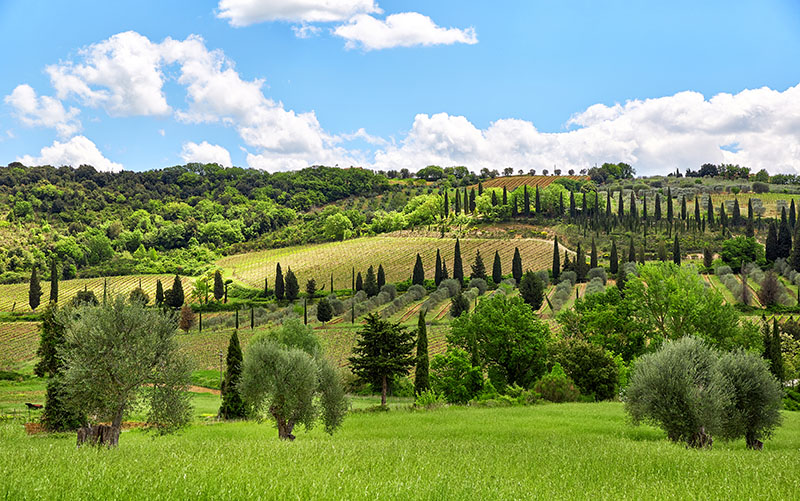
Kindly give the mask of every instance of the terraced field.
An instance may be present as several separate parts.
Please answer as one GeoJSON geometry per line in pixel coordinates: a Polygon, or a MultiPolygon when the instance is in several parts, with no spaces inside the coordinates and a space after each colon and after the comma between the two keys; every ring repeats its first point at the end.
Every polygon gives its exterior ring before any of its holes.
{"type": "MultiPolygon", "coordinates": [[[[106,277],[109,296],[120,294],[128,295],[133,289],[138,287],[141,280],[141,286],[150,297],[151,301],[155,299],[156,282],[160,278],[165,289],[170,288],[175,275],[133,275],[125,276],[106,277]]],[[[0,311],[30,312],[28,296],[29,285],[27,282],[19,284],[0,284],[0,311]]],[[[80,291],[85,289],[93,291],[100,300],[103,294],[104,278],[85,279],[63,280],[59,282],[59,301],[63,302],[71,300],[80,291]]],[[[41,284],[43,293],[41,299],[42,305],[47,303],[50,291],[50,282],[42,280],[41,284]]],[[[188,295],[193,286],[193,278],[182,277],[184,291],[188,295]]]]}
{"type": "Polygon", "coordinates": [[[12,369],[20,364],[34,359],[39,341],[39,322],[13,322],[11,323],[0,323],[0,370],[5,369],[12,369]]]}
{"type": "MultiPolygon", "coordinates": [[[[306,246],[298,246],[230,256],[218,261],[217,265],[224,269],[227,276],[253,287],[263,287],[265,277],[272,284],[275,276],[276,264],[280,262],[284,275],[289,266],[295,272],[301,285],[313,277],[319,286],[329,284],[331,273],[334,277],[334,288],[348,290],[351,286],[351,275],[353,267],[364,275],[368,266],[382,264],[386,273],[387,283],[399,282],[410,278],[417,252],[421,255],[427,278],[433,278],[436,250],[439,249],[450,273],[452,269],[455,240],[424,237],[407,237],[379,236],[306,246]]],[[[476,251],[480,250],[487,272],[491,273],[494,252],[499,250],[504,273],[510,273],[514,248],[519,246],[524,268],[536,270],[548,269],[552,261],[552,242],[538,239],[475,239],[461,239],[461,252],[465,275],[469,274],[469,266],[474,260],[476,251]]]]}

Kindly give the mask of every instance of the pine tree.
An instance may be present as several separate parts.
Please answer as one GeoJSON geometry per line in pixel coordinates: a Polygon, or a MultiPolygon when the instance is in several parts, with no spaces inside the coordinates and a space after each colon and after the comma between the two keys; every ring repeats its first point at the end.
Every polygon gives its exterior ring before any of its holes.
{"type": "Polygon", "coordinates": [[[32,270],[29,286],[29,305],[34,312],[39,305],[40,305],[42,293],[41,285],[39,280],[37,267],[35,265],[32,270]]]}
{"type": "Polygon", "coordinates": [[[58,265],[57,260],[54,254],[51,259],[50,280],[50,293],[49,298],[50,302],[57,302],[58,300],[59,289],[58,274],[58,265]]]}
{"type": "Polygon", "coordinates": [[[681,262],[681,255],[678,237],[677,232],[674,237],[673,254],[673,261],[675,264],[680,266],[681,262]]]}
{"type": "Polygon", "coordinates": [[[326,321],[330,321],[333,316],[333,311],[330,303],[327,298],[323,298],[320,302],[317,308],[317,320],[323,323],[323,327],[326,321]]]}
{"type": "Polygon", "coordinates": [[[635,262],[636,260],[634,241],[632,236],[631,235],[627,262],[635,262]]]}
{"type": "Polygon", "coordinates": [[[419,314],[417,332],[417,338],[415,362],[415,380],[414,384],[415,394],[418,395],[430,389],[429,378],[429,364],[428,343],[425,317],[428,309],[421,309],[419,314]]]}
{"type": "Polygon", "coordinates": [[[412,276],[412,285],[424,285],[424,270],[420,254],[417,254],[412,276]]]}
{"type": "Polygon", "coordinates": [[[774,222],[771,222],[768,227],[768,232],[766,240],[765,249],[765,256],[768,262],[774,262],[778,258],[777,249],[778,245],[777,230],[774,222]]]}
{"type": "Polygon", "coordinates": [[[437,248],[436,256],[435,260],[434,281],[435,285],[438,287],[442,280],[443,280],[442,275],[442,262],[440,252],[441,251],[437,248]]]}
{"type": "Polygon", "coordinates": [[[537,311],[541,308],[544,298],[544,285],[541,278],[533,272],[528,270],[523,277],[519,284],[520,295],[523,299],[525,303],[529,305],[533,311],[537,311]]]}
{"type": "Polygon", "coordinates": [[[357,292],[363,290],[363,281],[362,276],[360,271],[359,271],[356,276],[355,285],[355,289],[357,292]]]}
{"type": "Polygon", "coordinates": [[[379,289],[373,265],[369,265],[364,282],[364,290],[369,298],[378,295],[379,289]]]}
{"type": "Polygon", "coordinates": [[[293,301],[299,298],[299,286],[298,281],[294,273],[290,267],[289,267],[286,274],[285,283],[285,296],[287,300],[293,301]]]}
{"type": "Polygon", "coordinates": [[[479,250],[477,250],[475,260],[471,267],[472,271],[471,278],[474,278],[486,280],[487,277],[485,267],[479,250]]]}
{"type": "MultiPolygon", "coordinates": [[[[558,279],[560,275],[561,269],[560,256],[557,235],[554,239],[554,244],[552,266],[551,271],[553,278],[553,283],[558,283],[558,279]]],[[[516,252],[515,255],[516,258],[516,252]]]]}
{"type": "Polygon", "coordinates": [[[674,217],[673,208],[673,202],[671,193],[671,189],[672,188],[668,187],[667,192],[667,212],[666,216],[668,221],[672,221],[674,217]]]}
{"type": "Polygon", "coordinates": [[[618,271],[619,266],[618,257],[618,253],[615,241],[613,239],[610,252],[610,264],[609,269],[612,274],[616,275],[618,271]]]}
{"type": "Polygon", "coordinates": [[[162,306],[164,302],[164,295],[163,284],[159,278],[156,283],[156,289],[155,302],[156,306],[162,306]]]}
{"type": "Polygon", "coordinates": [[[515,247],[514,254],[512,260],[512,275],[515,280],[518,284],[522,277],[523,273],[523,266],[521,256],[518,247],[515,247]]]}
{"type": "Polygon", "coordinates": [[[590,268],[593,269],[598,267],[598,259],[597,250],[594,238],[592,240],[590,258],[590,268]]]}
{"type": "Polygon", "coordinates": [[[456,241],[454,253],[453,272],[453,279],[457,280],[461,285],[463,282],[463,267],[460,249],[460,242],[458,238],[456,241]]]}
{"type": "Polygon", "coordinates": [[[285,296],[285,284],[283,274],[279,262],[276,266],[275,291],[275,297],[279,300],[283,300],[285,296]]]}
{"type": "Polygon", "coordinates": [[[778,229],[777,250],[777,258],[788,258],[791,252],[792,244],[791,230],[789,228],[788,222],[782,218],[778,229]]]}
{"type": "MultiPolygon", "coordinates": [[[[378,289],[381,290],[386,283],[385,274],[384,268],[383,270],[382,264],[379,264],[379,267],[377,273],[377,281],[378,289]]],[[[333,287],[331,285],[331,291],[333,291],[333,287]]]]}
{"type": "Polygon", "coordinates": [[[222,276],[220,271],[216,270],[214,274],[214,280],[213,293],[214,297],[217,301],[221,300],[224,294],[224,284],[222,276]]]}
{"type": "Polygon", "coordinates": [[[540,214],[541,212],[541,208],[540,193],[538,185],[536,186],[535,197],[535,210],[536,214],[540,214]]]}
{"type": "Polygon", "coordinates": [[[179,308],[184,305],[185,297],[182,282],[178,274],[176,274],[174,279],[172,288],[168,291],[169,293],[165,295],[165,301],[166,305],[170,307],[175,309],[179,308]]]}
{"type": "Polygon", "coordinates": [[[238,333],[235,329],[229,341],[226,360],[226,371],[225,376],[221,384],[221,393],[222,403],[219,412],[220,417],[224,419],[242,419],[246,417],[246,406],[239,392],[238,386],[242,371],[243,357],[242,351],[238,337],[238,333]]]}
{"type": "Polygon", "coordinates": [[[493,282],[496,284],[500,284],[502,281],[502,268],[500,256],[497,250],[494,257],[492,275],[493,282]]]}

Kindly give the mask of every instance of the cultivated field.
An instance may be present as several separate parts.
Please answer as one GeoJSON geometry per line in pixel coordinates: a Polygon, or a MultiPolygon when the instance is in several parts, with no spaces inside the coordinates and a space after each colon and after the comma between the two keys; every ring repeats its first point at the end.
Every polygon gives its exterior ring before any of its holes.
{"type": "Polygon", "coordinates": [[[543,188],[549,185],[558,179],[570,179],[578,181],[588,180],[589,176],[541,176],[519,175],[517,176],[505,176],[487,180],[482,183],[485,188],[492,187],[501,188],[505,187],[510,191],[525,185],[532,187],[538,186],[539,188],[543,188]]]}
{"type": "Polygon", "coordinates": [[[0,370],[14,368],[20,364],[34,359],[39,344],[40,332],[40,323],[36,322],[13,322],[9,323],[0,323],[0,370]]]}
{"type": "MultiPolygon", "coordinates": [[[[285,277],[288,267],[294,271],[302,288],[306,280],[314,278],[318,286],[328,286],[333,273],[335,289],[350,289],[353,266],[364,277],[368,266],[373,265],[376,271],[380,263],[384,266],[387,284],[410,279],[417,252],[421,255],[427,278],[433,278],[436,250],[440,249],[442,257],[452,277],[452,270],[455,240],[425,237],[410,237],[377,236],[322,244],[275,249],[226,257],[216,263],[232,278],[253,287],[263,288],[265,278],[269,279],[270,287],[274,285],[276,264],[280,263],[285,277]]],[[[461,252],[465,277],[469,275],[476,251],[480,250],[488,274],[491,275],[494,254],[496,250],[500,253],[504,274],[510,273],[514,248],[519,247],[524,269],[542,270],[550,268],[552,261],[553,244],[549,241],[534,239],[468,239],[461,239],[461,252]]]]}
{"type": "MultiPolygon", "coordinates": [[[[97,298],[101,301],[103,296],[104,280],[107,280],[108,294],[112,296],[119,294],[127,295],[141,283],[141,287],[150,297],[151,303],[154,299],[157,279],[161,280],[165,290],[171,287],[175,275],[133,275],[129,276],[118,276],[103,278],[98,278],[63,280],[59,281],[59,302],[70,301],[78,292],[86,289],[94,292],[97,298]]],[[[29,301],[29,282],[17,284],[0,284],[0,311],[30,312],[29,301]]],[[[49,280],[41,280],[42,293],[41,302],[42,306],[46,305],[49,299],[50,287],[49,280]]],[[[185,293],[188,295],[192,289],[193,279],[182,276],[182,281],[185,293]]]]}

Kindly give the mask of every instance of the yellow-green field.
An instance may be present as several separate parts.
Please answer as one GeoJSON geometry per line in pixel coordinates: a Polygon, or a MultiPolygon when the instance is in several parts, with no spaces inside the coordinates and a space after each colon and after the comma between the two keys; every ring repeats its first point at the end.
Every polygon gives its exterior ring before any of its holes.
{"type": "MultiPolygon", "coordinates": [[[[314,245],[290,247],[230,256],[218,261],[217,265],[224,269],[227,276],[254,287],[263,287],[265,277],[272,287],[274,283],[276,264],[280,263],[284,274],[290,266],[303,286],[306,280],[314,278],[319,286],[325,285],[329,288],[330,275],[334,274],[334,289],[350,289],[353,267],[364,275],[369,265],[383,265],[387,283],[399,282],[410,278],[417,253],[421,255],[427,278],[433,278],[436,250],[439,249],[451,275],[452,270],[455,240],[425,237],[406,237],[378,236],[314,245]]],[[[490,239],[469,238],[461,240],[461,252],[465,276],[469,275],[476,251],[480,250],[487,272],[491,274],[494,253],[499,250],[504,274],[510,273],[512,259],[515,247],[519,247],[524,269],[547,269],[551,266],[553,245],[550,241],[534,239],[490,239]]]]}

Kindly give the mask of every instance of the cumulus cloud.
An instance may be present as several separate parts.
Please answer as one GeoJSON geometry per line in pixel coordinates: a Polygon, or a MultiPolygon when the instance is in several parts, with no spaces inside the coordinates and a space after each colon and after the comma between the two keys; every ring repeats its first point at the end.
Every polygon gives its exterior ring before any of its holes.
{"type": "Polygon", "coordinates": [[[59,99],[48,96],[38,97],[33,88],[25,83],[17,86],[11,93],[4,98],[5,103],[13,108],[15,116],[25,125],[46,127],[55,129],[60,136],[67,137],[81,130],[81,124],[77,117],[81,111],[71,106],[67,111],[59,99]]]}
{"type": "Polygon", "coordinates": [[[91,140],[83,136],[76,136],[65,142],[54,141],[53,145],[43,148],[38,157],[27,155],[16,159],[26,165],[48,165],[59,166],[68,165],[76,168],[83,164],[90,165],[99,171],[117,172],[123,169],[122,164],[113,162],[105,157],[91,140]]]}
{"type": "Polygon", "coordinates": [[[448,45],[457,43],[476,44],[478,40],[473,28],[462,29],[454,28],[444,28],[436,25],[430,17],[414,12],[408,12],[388,15],[384,21],[365,14],[354,16],[348,23],[338,26],[333,30],[336,35],[345,39],[347,48],[355,48],[360,47],[366,50],[376,50],[397,47],[427,46],[436,45],[448,45]]]}
{"type": "Polygon", "coordinates": [[[364,13],[377,13],[381,11],[373,0],[219,0],[217,17],[227,20],[233,26],[240,27],[262,22],[278,21],[299,22],[305,23],[312,22],[330,22],[346,20],[357,14],[364,13]]]}
{"type": "Polygon", "coordinates": [[[538,131],[531,122],[515,119],[498,120],[485,129],[479,129],[463,116],[452,116],[445,113],[416,116],[410,131],[399,145],[388,147],[376,153],[374,166],[383,169],[407,168],[414,170],[429,164],[466,165],[474,169],[511,167],[521,169],[582,169],[606,161],[624,161],[635,166],[639,174],[663,174],[675,169],[696,168],[703,163],[736,163],[758,169],[765,168],[771,172],[800,172],[800,84],[782,92],[766,88],[743,91],[737,94],[719,94],[707,100],[697,92],[683,92],[670,96],[644,100],[634,100],[611,106],[599,104],[573,116],[566,125],[576,128],[562,132],[548,133],[538,131]]]}
{"type": "Polygon", "coordinates": [[[180,155],[185,162],[212,163],[216,163],[222,166],[228,167],[232,165],[230,154],[227,149],[219,145],[211,144],[205,141],[199,144],[192,142],[187,142],[183,144],[182,151],[180,155]]]}

